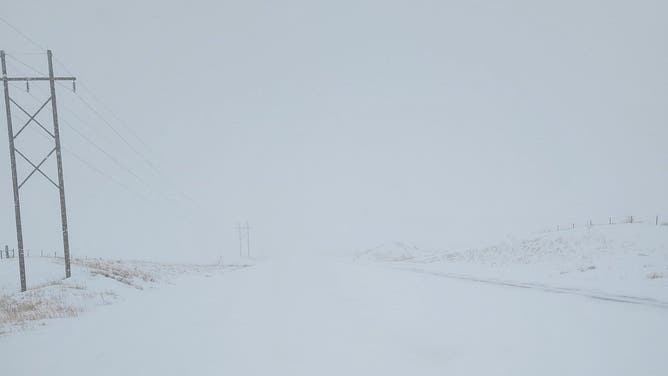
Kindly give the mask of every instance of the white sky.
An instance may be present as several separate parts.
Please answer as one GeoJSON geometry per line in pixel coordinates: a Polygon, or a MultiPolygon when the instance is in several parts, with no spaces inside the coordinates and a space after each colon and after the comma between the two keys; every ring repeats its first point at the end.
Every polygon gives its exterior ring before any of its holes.
{"type": "MultiPolygon", "coordinates": [[[[65,87],[59,87],[60,117],[142,177],[140,181],[83,140],[67,125],[62,125],[63,145],[135,192],[150,197],[148,203],[98,175],[65,152],[65,172],[73,253],[91,256],[211,260],[222,252],[237,253],[236,222],[248,220],[253,227],[253,249],[266,255],[294,252],[322,253],[362,249],[395,239],[433,248],[471,246],[566,223],[622,215],[668,215],[668,151],[665,146],[668,135],[668,4],[664,1],[307,1],[113,2],[0,0],[0,16],[53,52],[80,81],[79,94],[107,119],[137,149],[146,150],[129,129],[151,148],[143,154],[163,172],[159,175],[65,87]]],[[[57,191],[37,175],[22,192],[26,248],[61,249],[57,191]]],[[[0,141],[0,243],[16,244],[6,134],[2,131],[0,141]]],[[[0,49],[45,72],[46,56],[25,54],[39,49],[0,22],[0,49]]],[[[19,141],[38,160],[47,147],[35,130],[19,141]]],[[[18,83],[11,88],[14,96],[37,108],[18,83]]],[[[23,65],[9,59],[10,74],[30,73],[23,65]]],[[[15,127],[25,121],[15,109],[15,127]]],[[[40,88],[35,84],[31,93],[40,98],[40,88]]],[[[59,64],[56,72],[68,74],[59,64]]]]}

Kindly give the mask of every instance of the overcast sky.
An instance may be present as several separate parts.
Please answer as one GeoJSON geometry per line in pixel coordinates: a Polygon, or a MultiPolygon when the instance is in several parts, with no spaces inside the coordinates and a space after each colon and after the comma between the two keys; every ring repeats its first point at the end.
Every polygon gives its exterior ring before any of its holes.
{"type": "MultiPolygon", "coordinates": [[[[0,15],[40,45],[54,50],[57,73],[78,76],[78,95],[106,120],[100,118],[65,86],[59,86],[65,170],[72,247],[75,255],[204,261],[238,252],[235,222],[250,221],[255,254],[348,252],[395,240],[441,249],[480,245],[562,224],[625,215],[668,215],[668,104],[668,1],[254,1],[20,1],[0,0],[0,15]],[[94,171],[72,153],[105,174],[94,171]]],[[[26,249],[61,249],[57,190],[38,174],[22,189],[26,249]]],[[[47,60],[38,47],[0,22],[0,45],[13,57],[8,60],[10,75],[36,74],[15,59],[45,72],[47,60]]],[[[13,206],[5,130],[0,141],[0,241],[15,246],[13,206]]],[[[50,149],[34,125],[16,143],[38,160],[50,149]]],[[[30,97],[22,84],[12,85],[12,94],[34,110],[46,96],[46,86],[32,85],[30,97]]],[[[15,127],[26,119],[14,108],[15,127]]],[[[21,177],[30,170],[22,163],[21,177]]],[[[42,123],[51,124],[45,111],[42,123]]]]}

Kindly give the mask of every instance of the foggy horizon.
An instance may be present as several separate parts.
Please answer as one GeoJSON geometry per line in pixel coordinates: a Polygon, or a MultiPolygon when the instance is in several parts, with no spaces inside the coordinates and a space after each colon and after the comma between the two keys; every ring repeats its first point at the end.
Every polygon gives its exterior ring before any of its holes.
{"type": "MultiPolygon", "coordinates": [[[[193,2],[188,7],[160,2],[118,2],[108,3],[36,1],[6,3],[1,17],[36,43],[32,43],[3,22],[0,27],[10,75],[32,74],[30,67],[46,71],[45,47],[54,51],[56,74],[77,76],[77,94],[64,84],[58,86],[65,178],[73,255],[206,262],[238,253],[237,222],[250,222],[254,253],[259,257],[295,254],[345,254],[397,240],[430,249],[449,250],[497,243],[504,239],[573,223],[630,215],[668,215],[666,165],[668,154],[661,143],[668,135],[668,96],[666,4],[657,1],[627,2],[568,1],[551,4],[522,1],[484,2],[350,2],[323,3],[301,2],[193,2]],[[116,163],[76,133],[82,133],[120,163],[116,163]],[[104,174],[97,173],[67,151],[71,150],[104,174]]],[[[26,249],[61,252],[57,189],[36,175],[21,193],[26,249]]],[[[0,158],[1,241],[15,248],[13,206],[6,144],[0,158]]],[[[47,151],[32,125],[20,140],[38,161],[47,151]]],[[[24,83],[14,83],[10,89],[34,110],[40,105],[25,93],[24,83]]],[[[44,99],[49,85],[32,83],[31,94],[44,99]]],[[[16,127],[24,123],[20,113],[14,112],[16,127]]],[[[19,175],[30,172],[27,165],[19,165],[19,175]]]]}

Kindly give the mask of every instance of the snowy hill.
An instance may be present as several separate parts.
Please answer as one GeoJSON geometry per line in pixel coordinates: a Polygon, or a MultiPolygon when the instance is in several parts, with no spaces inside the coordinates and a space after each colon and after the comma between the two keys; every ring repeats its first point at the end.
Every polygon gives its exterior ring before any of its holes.
{"type": "Polygon", "coordinates": [[[384,246],[375,248],[358,255],[358,261],[381,262],[399,267],[417,268],[423,271],[444,273],[453,276],[481,278],[505,283],[513,282],[578,289],[668,301],[668,227],[643,224],[619,224],[544,233],[528,237],[509,240],[496,245],[482,248],[438,252],[422,251],[414,247],[384,246]]]}
{"type": "Polygon", "coordinates": [[[357,260],[361,260],[383,262],[402,262],[406,261],[417,262],[423,262],[427,260],[433,260],[433,257],[439,257],[438,253],[429,252],[421,249],[413,245],[398,241],[386,243],[360,253],[356,257],[357,260]]]}

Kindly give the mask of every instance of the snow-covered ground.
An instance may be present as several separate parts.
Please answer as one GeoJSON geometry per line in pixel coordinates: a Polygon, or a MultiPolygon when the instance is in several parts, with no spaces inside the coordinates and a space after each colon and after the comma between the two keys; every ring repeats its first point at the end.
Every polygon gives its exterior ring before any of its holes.
{"type": "Polygon", "coordinates": [[[20,293],[18,258],[13,258],[0,260],[0,335],[47,324],[50,319],[76,317],[99,306],[107,305],[145,289],[158,287],[163,284],[170,284],[185,274],[200,273],[209,274],[236,268],[240,265],[191,265],[156,263],[139,261],[92,259],[72,259],[72,278],[63,279],[65,271],[63,258],[43,257],[25,257],[28,292],[20,293]]]}
{"type": "Polygon", "coordinates": [[[645,224],[618,224],[543,233],[528,237],[508,240],[500,244],[484,248],[453,251],[427,251],[401,243],[390,243],[359,253],[356,260],[439,275],[493,283],[500,283],[539,288],[554,292],[575,293],[605,298],[644,302],[668,307],[668,227],[645,224]]]}
{"type": "MultiPolygon", "coordinates": [[[[55,319],[47,325],[0,335],[0,370],[2,375],[187,375],[532,375],[626,375],[665,376],[668,369],[668,306],[661,305],[666,278],[647,278],[647,273],[665,271],[664,228],[614,227],[578,232],[560,232],[507,242],[504,246],[457,252],[424,252],[406,245],[382,246],[358,256],[357,262],[299,257],[269,260],[230,272],[180,273],[173,284],[134,279],[140,286],[161,285],[142,290],[129,286],[113,304],[88,310],[74,319],[55,319]],[[600,293],[613,294],[617,279],[635,281],[631,300],[642,294],[647,300],[630,303],[623,299],[608,299],[580,292],[602,287],[600,293]],[[558,285],[570,283],[579,287],[560,291],[558,285]]],[[[73,280],[103,278],[81,268],[73,280]]]]}
{"type": "Polygon", "coordinates": [[[289,259],[269,261],[230,273],[189,276],[170,286],[145,291],[73,320],[58,320],[44,327],[0,337],[0,362],[3,375],[189,375],[533,375],[664,375],[668,366],[668,310],[653,307],[589,299],[577,296],[471,282],[366,265],[314,259],[289,259]]]}

